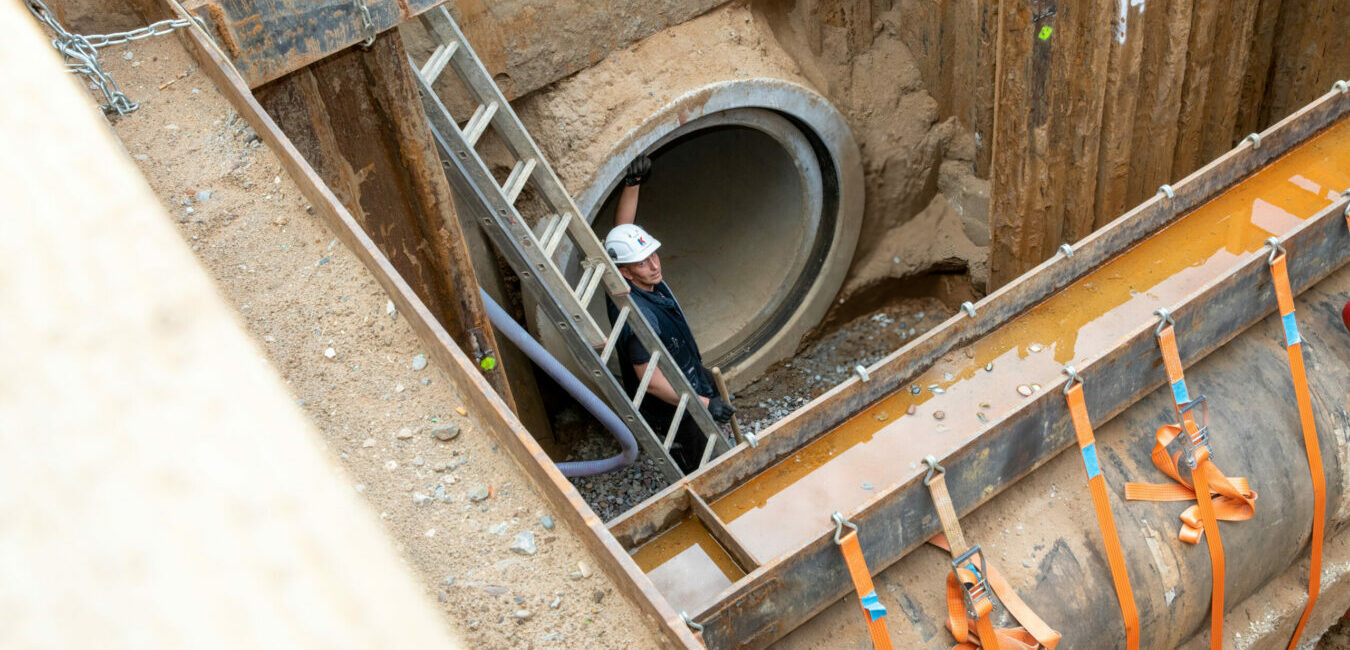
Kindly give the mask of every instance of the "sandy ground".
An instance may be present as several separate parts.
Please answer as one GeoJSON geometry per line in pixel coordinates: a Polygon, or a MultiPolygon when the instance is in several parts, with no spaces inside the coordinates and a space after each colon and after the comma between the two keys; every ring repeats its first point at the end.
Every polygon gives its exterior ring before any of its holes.
{"type": "Polygon", "coordinates": [[[1316,645],[1317,650],[1350,650],[1350,612],[1347,612],[1347,617],[1343,618],[1323,635],[1316,645]]]}
{"type": "Polygon", "coordinates": [[[160,38],[102,50],[103,65],[142,108],[129,116],[112,119],[114,129],[195,252],[302,406],[323,434],[336,465],[382,519],[395,545],[465,640],[474,647],[652,647],[658,639],[642,626],[635,606],[621,596],[584,549],[575,532],[553,520],[536,488],[461,406],[455,389],[433,365],[422,365],[420,343],[376,282],[311,211],[275,157],[219,94],[175,38],[160,38]],[[532,534],[537,548],[533,554],[512,552],[518,536],[532,534]],[[436,430],[456,426],[459,434],[446,442],[436,439],[436,430]]]}

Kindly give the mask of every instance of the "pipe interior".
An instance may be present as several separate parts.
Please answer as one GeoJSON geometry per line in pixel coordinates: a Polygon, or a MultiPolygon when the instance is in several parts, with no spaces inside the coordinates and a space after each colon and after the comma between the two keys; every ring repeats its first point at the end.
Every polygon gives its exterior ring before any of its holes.
{"type": "MultiPolygon", "coordinates": [[[[659,251],[664,278],[680,301],[708,365],[732,363],[754,347],[748,341],[767,324],[784,318],[799,307],[794,289],[810,270],[809,260],[819,238],[831,236],[821,228],[822,186],[820,166],[809,140],[791,123],[767,111],[753,110],[742,119],[718,120],[708,127],[675,134],[652,149],[653,172],[641,190],[636,222],[663,243],[659,251]]],[[[596,232],[605,233],[611,228],[621,185],[609,194],[595,220],[596,232]]]]}

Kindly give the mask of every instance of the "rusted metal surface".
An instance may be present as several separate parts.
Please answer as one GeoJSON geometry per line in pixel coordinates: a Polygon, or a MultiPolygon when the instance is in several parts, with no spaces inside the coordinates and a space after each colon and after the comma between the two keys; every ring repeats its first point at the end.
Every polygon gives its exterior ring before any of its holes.
{"type": "MultiPolygon", "coordinates": [[[[758,449],[740,448],[614,522],[610,528],[624,544],[643,543],[685,507],[671,492],[686,489],[712,500],[896,388],[943,354],[986,333],[1255,170],[1344,114],[1350,104],[1343,95],[1333,93],[1265,133],[1259,150],[1244,145],[1176,185],[1173,198],[1155,198],[1081,243],[1073,257],[1059,256],[981,302],[976,319],[961,315],[871,369],[871,382],[851,381],[831,391],[764,434],[758,449]]],[[[776,639],[851,589],[822,519],[821,534],[802,547],[765,562],[695,618],[706,626],[704,637],[711,647],[733,647],[755,639],[754,646],[776,639]]],[[[1064,403],[1052,384],[1046,392],[945,458],[953,498],[960,512],[968,512],[1064,449],[1073,440],[1064,403]]],[[[1191,295],[1176,312],[1187,364],[1203,356],[1269,312],[1274,306],[1263,258],[1258,254],[1234,272],[1191,295]]],[[[937,531],[935,520],[923,521],[932,506],[916,474],[873,497],[849,518],[873,531],[863,542],[870,567],[885,568],[937,531]]],[[[1151,324],[1142,328],[1081,369],[1088,381],[1107,387],[1089,396],[1089,407],[1099,419],[1113,416],[1160,384],[1151,324]]],[[[1344,199],[1294,230],[1286,244],[1295,263],[1290,274],[1297,292],[1344,264],[1350,253],[1350,237],[1340,216],[1344,199]]]]}
{"type": "MultiPolygon", "coordinates": [[[[767,626],[790,630],[853,589],[844,566],[839,561],[828,529],[800,550],[783,555],[745,578],[736,587],[695,619],[705,625],[704,640],[712,648],[735,647],[767,626]],[[755,606],[737,602],[773,579],[781,582],[777,592],[755,606]]],[[[1054,384],[1015,414],[941,460],[957,512],[966,514],[1073,443],[1074,439],[1059,383],[1054,384]]],[[[1184,364],[1192,364],[1271,312],[1275,304],[1264,255],[1257,253],[1239,269],[1186,300],[1173,311],[1184,364]]],[[[931,500],[922,482],[922,471],[914,470],[901,486],[881,491],[849,519],[870,532],[861,542],[870,567],[888,566],[941,530],[932,516],[931,500]]],[[[1089,410],[1102,420],[1109,419],[1163,384],[1158,362],[1152,324],[1147,322],[1117,347],[1080,368],[1080,374],[1094,389],[1087,397],[1089,410]]],[[[1292,285],[1299,293],[1350,260],[1350,235],[1341,216],[1348,202],[1342,200],[1298,228],[1284,243],[1290,253],[1292,285]]]]}
{"type": "MultiPolygon", "coordinates": [[[[353,47],[256,90],[258,99],[304,157],[370,235],[398,271],[474,361],[498,358],[499,348],[479,296],[477,280],[454,207],[450,190],[429,132],[399,35],[395,31],[379,39],[369,50],[353,47]]],[[[516,406],[501,363],[482,370],[507,405],[516,406]]]]}
{"type": "MultiPolygon", "coordinates": [[[[634,601],[648,620],[673,646],[698,647],[698,641],[580,496],[478,372],[473,362],[466,356],[363,229],[254,98],[246,82],[206,33],[195,27],[179,32],[199,63],[238,112],[253,126],[282,162],[284,168],[340,240],[362,261],[410,324],[438,364],[460,388],[465,404],[529,475],[562,519],[575,529],[585,545],[628,598],[634,601]]],[[[163,4],[154,9],[163,12],[163,4]]]]}
{"type": "Polygon", "coordinates": [[[1067,259],[1060,253],[976,303],[977,315],[974,319],[960,313],[869,368],[870,381],[849,380],[828,391],[763,432],[755,449],[743,444],[610,523],[611,531],[627,545],[639,544],[661,529],[655,522],[662,521],[678,508],[670,494],[686,485],[709,500],[717,498],[881,398],[892,393],[944,355],[979,338],[1078,279],[1096,267],[1210,199],[1216,193],[1257,170],[1350,111],[1350,95],[1332,92],[1264,132],[1260,149],[1242,145],[1175,184],[1170,200],[1160,193],[1075,245],[1075,254],[1067,259]]]}
{"type": "MultiPolygon", "coordinates": [[[[365,40],[371,33],[365,25],[358,0],[188,0],[182,3],[185,9],[204,20],[211,36],[223,49],[250,88],[256,88],[365,40]]],[[[384,32],[443,2],[443,0],[365,0],[374,33],[384,32]]]]}

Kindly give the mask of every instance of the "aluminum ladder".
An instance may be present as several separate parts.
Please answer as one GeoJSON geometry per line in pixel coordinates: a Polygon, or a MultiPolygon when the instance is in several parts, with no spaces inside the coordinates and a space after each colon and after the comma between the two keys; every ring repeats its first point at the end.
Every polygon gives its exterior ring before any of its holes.
{"type": "Polygon", "coordinates": [[[606,400],[633,433],[642,450],[654,459],[671,482],[684,476],[669,454],[681,419],[688,414],[706,437],[700,467],[731,446],[630,296],[629,287],[590,226],[444,6],[424,13],[420,18],[438,46],[423,65],[411,61],[427,117],[451,183],[461,201],[456,204],[469,210],[559,331],[574,359],[585,369],[606,400]],[[634,395],[630,396],[608,366],[623,325],[628,324],[651,357],[634,395]],[[671,426],[659,436],[639,411],[657,367],[680,397],[671,426]],[[432,87],[447,66],[457,74],[477,108],[461,128],[432,87]],[[516,161],[504,183],[498,183],[475,148],[490,126],[516,161]],[[527,183],[531,183],[549,212],[531,227],[515,205],[527,183]],[[587,309],[602,288],[620,311],[612,327],[601,327],[587,309]],[[554,259],[569,250],[576,250],[582,271],[578,284],[571,285],[554,259]]]}

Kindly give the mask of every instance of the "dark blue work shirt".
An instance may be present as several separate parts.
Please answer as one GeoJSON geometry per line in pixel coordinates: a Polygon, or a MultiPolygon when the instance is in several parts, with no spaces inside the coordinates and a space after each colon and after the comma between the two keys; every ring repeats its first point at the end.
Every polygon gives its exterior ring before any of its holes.
{"type": "MultiPolygon", "coordinates": [[[[714,393],[712,382],[704,370],[700,351],[681,308],[670,289],[664,282],[658,283],[650,292],[638,288],[629,280],[630,295],[656,333],[675,363],[682,371],[697,394],[704,397],[712,397],[714,393]]],[[[636,389],[639,380],[632,366],[648,363],[650,355],[626,323],[616,346],[625,385],[630,392],[636,389]]],[[[618,317],[618,308],[607,299],[607,307],[611,324],[618,317]]]]}

